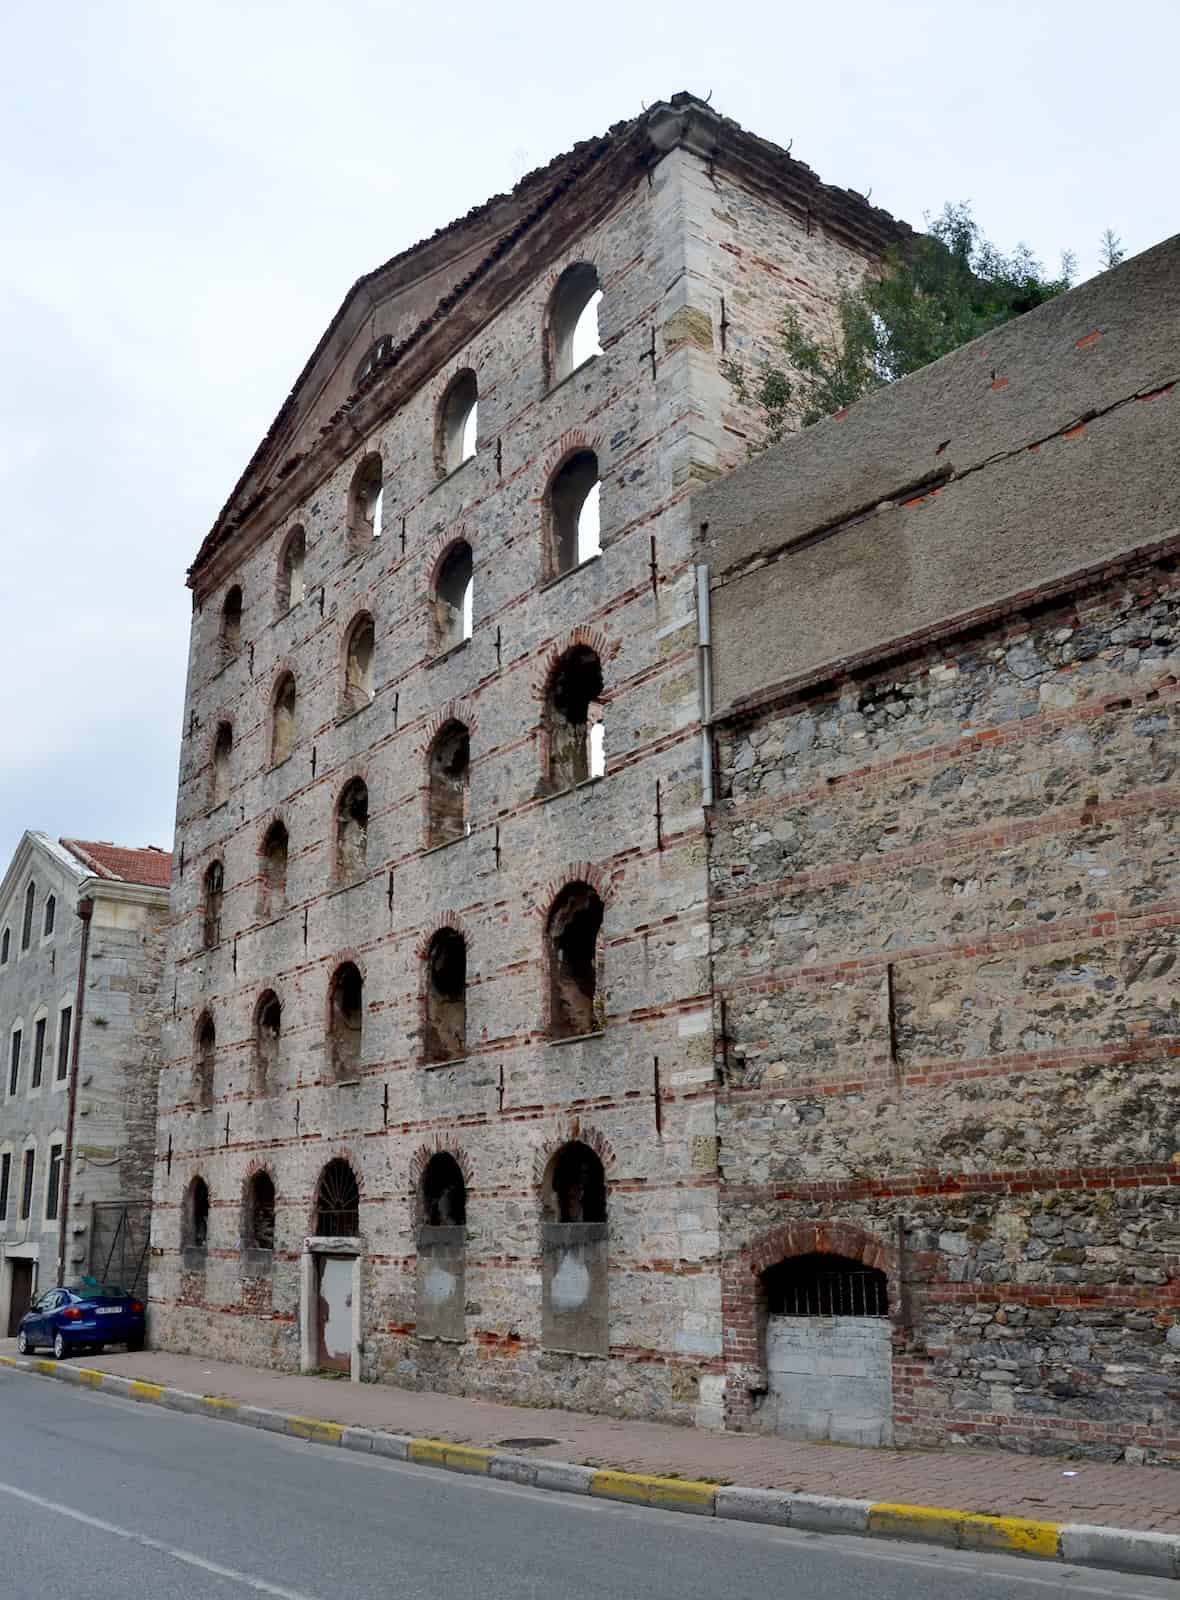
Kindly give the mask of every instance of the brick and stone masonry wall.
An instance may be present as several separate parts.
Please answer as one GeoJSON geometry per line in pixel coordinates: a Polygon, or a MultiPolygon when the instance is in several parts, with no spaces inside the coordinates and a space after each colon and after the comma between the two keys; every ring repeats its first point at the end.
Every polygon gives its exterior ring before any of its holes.
{"type": "Polygon", "coordinates": [[[1180,1459],[1180,964],[1180,871],[1175,826],[1180,718],[1180,390],[1180,241],[1171,241],[776,449],[697,496],[694,509],[712,576],[719,800],[709,820],[725,1327],[730,1424],[768,1426],[761,1272],[785,1258],[821,1249],[883,1269],[890,1280],[895,1438],[912,1444],[950,1440],[1114,1457],[1180,1459]]]}
{"type": "MultiPolygon", "coordinates": [[[[335,1155],[351,1161],[361,1184],[363,1373],[404,1384],[688,1420],[717,1420],[723,1379],[712,1036],[690,493],[729,462],[721,421],[719,281],[736,269],[711,211],[720,203],[701,159],[675,150],[442,369],[234,569],[194,613],[180,781],[166,1046],[157,1147],[153,1276],[154,1336],[160,1344],[290,1367],[300,1363],[300,1266],[320,1170],[335,1155]],[[608,1357],[599,1359],[543,1350],[541,1180],[551,1154],[575,1135],[602,1153],[609,1188],[608,1357]],[[603,1035],[553,1046],[545,1042],[542,946],[545,913],[563,883],[588,878],[605,900],[601,966],[603,1035]],[[466,1175],[465,1341],[424,1340],[416,1331],[417,1181],[431,1152],[449,1150],[466,1175]],[[538,794],[543,685],[560,651],[581,640],[598,650],[605,672],[606,778],[551,799],[538,794]],[[552,470],[577,446],[595,448],[601,468],[602,556],[554,584],[541,583],[541,500],[552,470]],[[595,261],[603,284],[601,356],[557,388],[545,391],[539,335],[551,289],[566,264],[595,261]],[[422,961],[430,934],[446,923],[467,937],[467,1056],[431,1067],[422,1061],[422,961]],[[471,727],[470,836],[430,853],[423,838],[425,754],[434,732],[453,714],[471,727]],[[427,589],[441,554],[459,536],[475,551],[474,635],[466,647],[432,660],[427,589]],[[365,977],[364,1045],[356,1084],[334,1085],[324,1067],[328,980],[342,959],[355,960],[365,977]],[[450,378],[469,365],[479,374],[479,453],[440,483],[432,460],[436,408],[450,378]],[[355,774],[369,785],[367,871],[344,890],[332,882],[336,796],[355,774]],[[370,448],[384,461],[384,534],[350,557],[343,525],[350,475],[370,448]],[[354,717],[340,717],[341,660],[348,623],[364,609],[376,622],[376,697],[354,717]],[[241,1250],[244,1185],[264,1168],[277,1187],[277,1242],[271,1262],[241,1250]],[[271,1093],[250,1091],[254,1006],[267,987],[283,1002],[280,1056],[271,1093]],[[291,836],[286,908],[277,916],[259,911],[260,842],[277,816],[291,836]],[[298,694],[292,755],[269,767],[266,713],[280,671],[294,671],[298,694]],[[181,1252],[182,1198],[194,1176],[206,1180],[212,1200],[208,1249],[188,1272],[181,1252]],[[306,600],[276,617],[277,556],[296,523],[306,530],[306,600]],[[193,1096],[195,1026],[208,1010],[217,1035],[213,1106],[201,1110],[193,1096]],[[220,719],[233,721],[232,790],[225,805],[209,809],[211,743],[220,719]],[[201,949],[201,885],[212,860],[226,865],[220,945],[201,949]],[[223,666],[217,641],[221,603],[230,581],[243,587],[242,649],[223,666]]],[[[741,265],[748,299],[726,313],[745,338],[767,340],[775,308],[769,266],[741,265]]],[[[859,272],[864,261],[814,228],[807,236],[813,301],[837,293],[836,260],[859,272]]],[[[806,229],[747,196],[742,204],[770,238],[806,229]]]]}

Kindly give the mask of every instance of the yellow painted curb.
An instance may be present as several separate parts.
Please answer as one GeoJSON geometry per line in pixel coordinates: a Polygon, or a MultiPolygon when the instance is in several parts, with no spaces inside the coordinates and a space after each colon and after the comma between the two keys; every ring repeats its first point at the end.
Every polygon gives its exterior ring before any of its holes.
{"type": "Polygon", "coordinates": [[[0,1365],[15,1369],[18,1367],[18,1361],[14,1358],[4,1356],[0,1356],[0,1365]]]}
{"type": "Polygon", "coordinates": [[[57,1369],[57,1362],[44,1359],[37,1359],[32,1361],[32,1368],[43,1375],[50,1376],[54,1376],[57,1369]]]}
{"type": "Polygon", "coordinates": [[[307,1417],[290,1415],[286,1417],[285,1430],[289,1435],[322,1444],[339,1445],[345,1429],[343,1425],[307,1417]]]}
{"type": "Polygon", "coordinates": [[[460,1445],[441,1440],[425,1438],[413,1438],[408,1445],[408,1459],[414,1461],[472,1473],[487,1475],[494,1452],[489,1449],[460,1445]]]}
{"type": "Polygon", "coordinates": [[[239,1410],[241,1403],[229,1398],[208,1394],[201,1397],[201,1405],[214,1413],[233,1413],[239,1410]]]}
{"type": "Polygon", "coordinates": [[[694,1480],[689,1480],[603,1469],[596,1472],[591,1480],[590,1491],[592,1495],[654,1506],[712,1511],[715,1503],[715,1485],[694,1480]]]}
{"type": "Polygon", "coordinates": [[[162,1386],[139,1380],[132,1380],[128,1392],[131,1398],[161,1403],[164,1391],[162,1386]]]}
{"type": "Polygon", "coordinates": [[[901,1504],[877,1503],[869,1507],[868,1532],[872,1535],[914,1540],[956,1548],[1002,1552],[1045,1558],[1058,1556],[1059,1528],[1057,1524],[1010,1517],[995,1517],[945,1508],[901,1504]]]}
{"type": "Polygon", "coordinates": [[[94,1388],[101,1388],[104,1380],[104,1373],[96,1369],[75,1368],[74,1370],[77,1374],[77,1379],[80,1384],[94,1388]]]}

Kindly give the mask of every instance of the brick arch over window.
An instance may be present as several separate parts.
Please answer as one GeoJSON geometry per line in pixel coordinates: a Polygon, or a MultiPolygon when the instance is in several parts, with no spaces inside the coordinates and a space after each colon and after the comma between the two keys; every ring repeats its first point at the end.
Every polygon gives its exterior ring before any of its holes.
{"type": "Polygon", "coordinates": [[[576,1118],[571,1120],[563,1127],[558,1127],[534,1152],[532,1168],[533,1174],[533,1186],[538,1192],[544,1187],[553,1158],[570,1143],[581,1143],[590,1148],[599,1158],[608,1177],[616,1163],[615,1151],[609,1141],[597,1130],[583,1124],[576,1118]]]}
{"type": "Polygon", "coordinates": [[[473,1169],[469,1154],[451,1139],[449,1134],[435,1134],[432,1140],[420,1146],[410,1159],[408,1170],[410,1195],[415,1197],[419,1192],[422,1178],[427,1166],[436,1155],[447,1155],[454,1159],[462,1175],[464,1183],[470,1193],[473,1182],[473,1169]]]}

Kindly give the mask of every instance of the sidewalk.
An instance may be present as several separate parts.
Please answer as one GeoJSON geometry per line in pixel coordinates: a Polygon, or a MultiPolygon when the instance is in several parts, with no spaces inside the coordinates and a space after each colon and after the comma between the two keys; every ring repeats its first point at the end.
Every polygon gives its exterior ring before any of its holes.
{"type": "MultiPolygon", "coordinates": [[[[1180,1534],[1180,1471],[1167,1468],[1101,1464],[972,1449],[892,1450],[808,1443],[750,1435],[710,1433],[656,1423],[618,1420],[565,1411],[516,1407],[477,1400],[249,1368],[215,1360],[149,1352],[77,1358],[73,1364],[173,1388],[346,1425],[485,1447],[500,1446],[538,1458],[767,1489],[915,1505],[951,1507],[964,1512],[1180,1534]]],[[[0,1341],[0,1354],[15,1356],[15,1340],[0,1341]]]]}

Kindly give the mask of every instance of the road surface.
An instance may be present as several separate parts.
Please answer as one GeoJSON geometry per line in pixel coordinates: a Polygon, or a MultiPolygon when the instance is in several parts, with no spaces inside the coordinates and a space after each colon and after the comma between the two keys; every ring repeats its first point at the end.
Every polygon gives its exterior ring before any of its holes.
{"type": "Polygon", "coordinates": [[[973,1556],[914,1546],[729,1523],[539,1491],[356,1455],[255,1430],[75,1390],[54,1382],[0,1370],[0,1594],[7,1600],[78,1594],[93,1600],[238,1600],[261,1594],[284,1600],[708,1600],[1094,1600],[1176,1600],[1180,1591],[1168,1581],[1100,1573],[1003,1557],[973,1556]]]}

